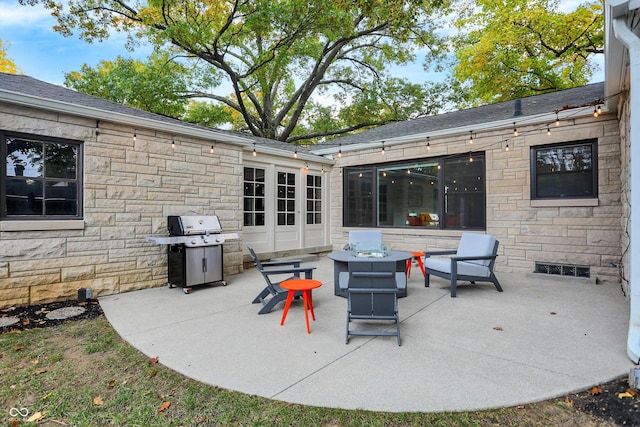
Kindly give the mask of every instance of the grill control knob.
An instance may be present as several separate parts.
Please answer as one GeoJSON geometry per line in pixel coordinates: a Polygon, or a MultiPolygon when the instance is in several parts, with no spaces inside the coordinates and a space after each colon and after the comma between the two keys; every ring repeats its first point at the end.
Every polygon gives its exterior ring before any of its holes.
{"type": "Polygon", "coordinates": [[[196,244],[196,240],[194,239],[192,239],[191,242],[191,244],[195,245],[196,244]]]}
{"type": "Polygon", "coordinates": [[[215,240],[216,243],[219,243],[220,241],[219,237],[218,239],[217,237],[215,240]]]}

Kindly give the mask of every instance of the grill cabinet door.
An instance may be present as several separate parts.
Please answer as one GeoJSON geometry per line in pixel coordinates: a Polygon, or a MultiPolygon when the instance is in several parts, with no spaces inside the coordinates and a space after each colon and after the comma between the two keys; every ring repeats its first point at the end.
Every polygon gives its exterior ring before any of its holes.
{"type": "Polygon", "coordinates": [[[207,283],[221,281],[223,280],[222,251],[223,245],[217,245],[213,246],[204,247],[204,255],[203,267],[204,279],[203,283],[207,283]]]}

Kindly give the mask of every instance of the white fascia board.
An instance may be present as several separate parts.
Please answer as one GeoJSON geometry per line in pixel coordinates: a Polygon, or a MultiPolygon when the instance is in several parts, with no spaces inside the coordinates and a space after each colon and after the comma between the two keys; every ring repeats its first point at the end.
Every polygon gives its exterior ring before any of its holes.
{"type": "MultiPolygon", "coordinates": [[[[380,148],[383,141],[386,148],[396,145],[407,143],[425,141],[428,137],[432,139],[462,135],[468,136],[470,131],[474,133],[486,131],[490,131],[506,129],[512,129],[515,121],[517,127],[546,124],[552,125],[556,120],[556,112],[552,112],[536,115],[516,117],[510,119],[465,126],[403,136],[374,140],[364,143],[350,144],[311,151],[315,154],[322,155],[329,155],[336,154],[340,148],[343,153],[353,151],[357,151],[374,148],[380,148]]],[[[591,116],[593,113],[593,106],[587,106],[558,111],[557,117],[561,120],[573,119],[591,116]]],[[[603,113],[609,112],[606,106],[603,107],[603,113]]]]}
{"type": "MultiPolygon", "coordinates": [[[[296,160],[294,157],[294,153],[290,151],[256,144],[255,146],[255,150],[258,156],[262,154],[282,158],[289,158],[294,159],[297,163],[301,163],[305,161],[330,165],[336,164],[334,160],[315,154],[311,155],[306,153],[298,152],[298,156],[296,160]]],[[[252,143],[243,147],[244,152],[250,154],[245,154],[246,158],[249,158],[252,154],[254,147],[252,143]]]]}
{"type": "Polygon", "coordinates": [[[37,108],[88,118],[129,125],[140,128],[147,128],[211,140],[245,146],[252,143],[250,139],[239,136],[233,136],[216,132],[216,130],[203,128],[202,129],[145,118],[137,117],[121,113],[109,111],[91,107],[81,106],[71,103],[43,98],[0,89],[0,101],[18,105],[37,108]]]}

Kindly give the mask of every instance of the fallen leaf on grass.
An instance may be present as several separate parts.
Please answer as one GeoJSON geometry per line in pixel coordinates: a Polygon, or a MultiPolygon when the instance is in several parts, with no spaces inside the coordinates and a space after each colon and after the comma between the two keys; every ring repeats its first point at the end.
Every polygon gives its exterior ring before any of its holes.
{"type": "Polygon", "coordinates": [[[47,370],[45,369],[35,370],[35,375],[40,375],[47,372],[47,370]]]}
{"type": "Polygon", "coordinates": [[[19,351],[24,349],[26,347],[19,345],[14,345],[13,348],[14,351],[19,351]]]}
{"type": "Polygon", "coordinates": [[[503,331],[503,328],[501,326],[497,326],[493,328],[494,330],[499,331],[503,331]]]}
{"type": "Polygon", "coordinates": [[[39,412],[35,412],[32,416],[25,420],[25,422],[29,423],[30,422],[38,422],[42,420],[44,418],[45,414],[44,412],[38,411],[39,412]]]}
{"type": "Polygon", "coordinates": [[[158,371],[154,369],[154,371],[153,369],[150,373],[150,376],[153,377],[157,375],[158,371]]]}
{"type": "Polygon", "coordinates": [[[148,363],[151,365],[158,363],[159,359],[159,357],[155,357],[150,359],[149,359],[148,363]]]}
{"type": "Polygon", "coordinates": [[[12,427],[17,427],[19,426],[19,422],[16,418],[12,418],[9,425],[12,427]]]}
{"type": "Polygon", "coordinates": [[[574,402],[567,396],[565,399],[565,403],[570,406],[572,407],[574,406],[574,402]]]}
{"type": "Polygon", "coordinates": [[[159,414],[161,413],[170,407],[171,403],[169,401],[164,401],[158,410],[157,413],[159,414]]]}
{"type": "Polygon", "coordinates": [[[116,382],[115,380],[111,380],[107,385],[108,388],[112,388],[114,387],[116,382]]]}
{"type": "Polygon", "coordinates": [[[602,389],[601,388],[596,386],[597,387],[593,387],[590,392],[592,396],[598,395],[602,393],[602,389]]]}
{"type": "Polygon", "coordinates": [[[100,396],[97,396],[93,398],[93,403],[95,406],[99,406],[103,405],[104,401],[103,400],[100,396]]]}

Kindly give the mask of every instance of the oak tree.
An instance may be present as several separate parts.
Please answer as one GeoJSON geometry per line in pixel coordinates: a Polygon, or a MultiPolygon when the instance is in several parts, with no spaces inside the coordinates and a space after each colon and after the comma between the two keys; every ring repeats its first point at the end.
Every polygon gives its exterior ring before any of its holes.
{"type": "Polygon", "coordinates": [[[231,109],[241,120],[241,129],[258,136],[290,142],[339,134],[396,120],[404,120],[411,114],[432,108],[434,96],[442,87],[437,85],[411,86],[406,79],[391,75],[391,67],[414,61],[416,49],[426,50],[430,59],[442,54],[441,40],[437,36],[436,15],[445,0],[320,0],[311,2],[299,0],[71,0],[59,3],[46,0],[19,0],[24,4],[43,3],[58,20],[55,29],[66,36],[76,31],[87,42],[103,40],[115,31],[127,32],[131,49],[141,40],[149,42],[159,49],[172,48],[187,65],[194,60],[209,67],[207,74],[219,86],[193,85],[189,96],[215,101],[231,109]],[[347,107],[350,115],[360,114],[360,122],[347,121],[341,111],[347,107]],[[391,100],[385,97],[398,95],[397,90],[403,86],[410,90],[391,100]],[[219,93],[225,83],[229,93],[219,93]],[[326,125],[313,124],[314,117],[326,125]]]}

